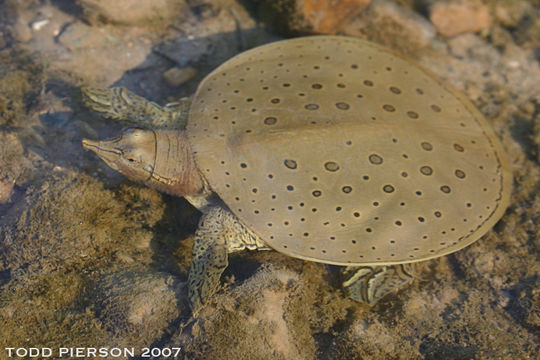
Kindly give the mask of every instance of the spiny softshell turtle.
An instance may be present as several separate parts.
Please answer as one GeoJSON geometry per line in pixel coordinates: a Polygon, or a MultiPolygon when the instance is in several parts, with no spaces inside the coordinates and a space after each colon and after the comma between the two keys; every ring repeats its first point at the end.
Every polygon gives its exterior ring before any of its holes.
{"type": "Polygon", "coordinates": [[[474,242],[496,223],[507,207],[511,188],[511,174],[498,140],[483,117],[466,98],[422,68],[385,48],[365,40],[335,36],[314,36],[276,42],[246,51],[224,63],[203,80],[191,101],[185,99],[173,106],[160,107],[121,88],[106,90],[85,89],[84,94],[87,105],[108,117],[134,122],[146,129],[128,129],[118,138],[105,141],[83,140],[84,147],[94,151],[113,168],[136,180],[166,192],[185,197],[204,213],[194,238],[193,263],[189,276],[189,296],[195,310],[215,291],[230,252],[243,249],[273,249],[293,257],[330,264],[348,266],[349,279],[343,283],[352,297],[372,304],[389,291],[411,280],[408,264],[449,254],[474,242]]]}

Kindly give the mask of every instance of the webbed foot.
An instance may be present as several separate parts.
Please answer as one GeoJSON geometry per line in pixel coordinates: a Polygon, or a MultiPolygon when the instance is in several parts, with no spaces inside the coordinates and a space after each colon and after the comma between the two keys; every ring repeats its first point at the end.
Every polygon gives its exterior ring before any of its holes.
{"type": "Polygon", "coordinates": [[[188,279],[188,293],[194,315],[204,306],[208,298],[212,296],[218,289],[221,275],[228,265],[228,254],[246,249],[270,250],[267,246],[252,232],[239,221],[234,214],[227,209],[220,206],[211,206],[205,210],[194,237],[194,241],[191,267],[188,279]]]}
{"type": "Polygon", "coordinates": [[[215,207],[203,215],[199,223],[199,226],[195,234],[192,257],[192,263],[188,279],[188,294],[192,309],[195,314],[204,306],[206,300],[215,293],[219,285],[221,275],[228,264],[228,258],[226,242],[223,230],[222,209],[215,207]]]}
{"type": "Polygon", "coordinates": [[[343,286],[349,297],[357,301],[366,303],[370,306],[374,305],[381,299],[390,293],[395,292],[408,285],[414,280],[414,264],[398,264],[400,265],[378,266],[352,267],[345,268],[344,275],[347,279],[343,282],[343,286]]]}
{"type": "Polygon", "coordinates": [[[161,106],[135,94],[123,87],[116,87],[104,89],[92,88],[87,87],[81,89],[84,104],[90,109],[98,113],[107,118],[113,119],[124,125],[136,125],[145,128],[175,128],[179,129],[184,127],[187,116],[187,110],[189,107],[189,100],[183,100],[173,106],[161,106]]]}

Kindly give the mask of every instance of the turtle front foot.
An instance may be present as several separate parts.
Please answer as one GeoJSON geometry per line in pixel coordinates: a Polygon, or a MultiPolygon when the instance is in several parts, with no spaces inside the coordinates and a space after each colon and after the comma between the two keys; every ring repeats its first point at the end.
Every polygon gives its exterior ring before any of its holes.
{"type": "Polygon", "coordinates": [[[107,118],[116,119],[122,119],[130,115],[129,107],[138,107],[138,102],[145,100],[138,97],[123,87],[119,87],[108,89],[86,87],[82,87],[81,90],[83,102],[88,108],[107,118]]]}
{"type": "MultiPolygon", "coordinates": [[[[124,125],[136,125],[145,128],[171,127],[176,126],[183,108],[173,107],[163,107],[157,104],[137,95],[123,87],[116,87],[104,89],[85,87],[81,89],[83,102],[88,108],[98,113],[103,117],[116,120],[124,125]]],[[[182,124],[177,126],[184,126],[182,124]]]]}
{"type": "Polygon", "coordinates": [[[203,215],[199,223],[199,226],[195,234],[192,256],[192,263],[188,279],[188,294],[193,313],[197,314],[204,305],[205,301],[215,293],[219,287],[221,275],[228,264],[228,255],[226,241],[224,234],[223,223],[223,208],[215,207],[203,215]]]}
{"type": "Polygon", "coordinates": [[[238,220],[235,215],[228,210],[220,206],[212,206],[205,210],[195,234],[192,257],[192,263],[188,279],[189,300],[194,314],[198,313],[205,303],[219,288],[220,278],[228,263],[228,254],[246,249],[255,250],[270,250],[260,239],[238,220]]]}
{"type": "Polygon", "coordinates": [[[411,283],[414,279],[414,264],[399,264],[401,265],[383,266],[347,267],[343,272],[346,279],[343,283],[344,288],[349,297],[357,301],[366,303],[370,306],[374,306],[378,301],[387,295],[403,288],[411,283]]]}

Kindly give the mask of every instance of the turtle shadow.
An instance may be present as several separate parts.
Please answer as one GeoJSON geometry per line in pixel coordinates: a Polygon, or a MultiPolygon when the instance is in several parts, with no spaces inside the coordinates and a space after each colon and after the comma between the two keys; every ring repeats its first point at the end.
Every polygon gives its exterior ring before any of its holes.
{"type": "MultiPolygon", "coordinates": [[[[534,134],[534,125],[532,120],[530,121],[522,117],[517,116],[513,116],[513,120],[512,125],[510,128],[510,133],[513,139],[523,148],[524,152],[529,160],[536,162],[536,147],[533,140],[531,134],[534,134]]],[[[540,108],[536,111],[540,113],[540,108]]]]}
{"type": "MultiPolygon", "coordinates": [[[[230,58],[243,51],[278,39],[259,26],[248,29],[238,27],[236,31],[217,33],[207,36],[194,38],[180,32],[176,37],[153,46],[152,50],[141,63],[125,72],[111,87],[123,86],[138,95],[162,105],[180,98],[194,95],[198,85],[211,71],[230,58]],[[163,75],[168,69],[175,68],[195,67],[197,71],[193,78],[177,86],[169,85],[163,75]]],[[[30,149],[48,162],[60,167],[90,173],[98,171],[107,183],[118,184],[122,176],[117,174],[88,151],[83,151],[81,144],[82,138],[110,138],[117,135],[123,127],[112,120],[103,118],[86,108],[82,101],[80,87],[52,74],[44,84],[38,96],[28,102],[29,121],[25,123],[26,133],[23,143],[25,150],[30,149]]],[[[93,84],[84,84],[84,86],[96,86],[93,84]]],[[[138,125],[133,121],[133,127],[138,125]]]]}

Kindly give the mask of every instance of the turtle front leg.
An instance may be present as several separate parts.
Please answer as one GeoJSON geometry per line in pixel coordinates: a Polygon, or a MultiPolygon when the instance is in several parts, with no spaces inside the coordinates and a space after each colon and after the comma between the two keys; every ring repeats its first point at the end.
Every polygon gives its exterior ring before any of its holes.
{"type": "Polygon", "coordinates": [[[123,87],[117,87],[105,89],[91,88],[87,87],[81,89],[84,104],[90,109],[107,118],[113,119],[124,125],[131,125],[135,124],[144,128],[150,128],[154,129],[158,128],[183,129],[185,125],[190,102],[188,99],[181,99],[179,103],[171,104],[164,107],[157,104],[135,94],[123,87]]]}
{"type": "Polygon", "coordinates": [[[357,267],[349,266],[342,270],[346,279],[342,284],[349,297],[357,301],[366,303],[370,306],[374,305],[382,298],[391,293],[399,290],[410,284],[414,280],[415,264],[398,264],[400,265],[378,266],[371,266],[357,267]]]}
{"type": "Polygon", "coordinates": [[[221,276],[228,264],[228,254],[239,250],[250,249],[266,250],[270,249],[252,232],[239,222],[235,215],[228,210],[219,206],[213,206],[206,211],[199,222],[199,226],[195,234],[192,257],[192,263],[188,279],[188,294],[193,312],[197,313],[204,305],[207,299],[215,293],[219,286],[221,276]]]}

